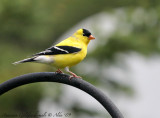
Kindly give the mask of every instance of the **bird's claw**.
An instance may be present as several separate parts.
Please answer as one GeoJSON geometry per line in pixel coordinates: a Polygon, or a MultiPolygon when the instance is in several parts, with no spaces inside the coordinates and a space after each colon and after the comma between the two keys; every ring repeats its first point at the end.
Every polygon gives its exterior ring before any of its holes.
{"type": "Polygon", "coordinates": [[[72,75],[68,78],[71,80],[73,78],[78,78],[82,79],[82,77],[78,76],[74,74],[75,75],[72,75]]]}
{"type": "Polygon", "coordinates": [[[56,72],[57,73],[63,73],[63,70],[62,72],[59,68],[56,72]]]}

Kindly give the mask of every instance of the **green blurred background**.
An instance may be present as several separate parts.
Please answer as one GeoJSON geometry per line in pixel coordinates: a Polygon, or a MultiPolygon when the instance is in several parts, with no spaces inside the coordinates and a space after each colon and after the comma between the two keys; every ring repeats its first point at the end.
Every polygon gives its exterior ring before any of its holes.
{"type": "MultiPolygon", "coordinates": [[[[121,0],[117,1],[109,0],[11,0],[1,0],[0,3],[0,66],[0,83],[17,76],[29,73],[35,72],[56,71],[51,67],[46,65],[30,63],[14,66],[12,63],[27,57],[35,53],[43,50],[65,38],[73,33],[80,28],[84,28],[89,29],[96,38],[96,39],[89,44],[89,52],[86,58],[83,62],[72,68],[72,70],[89,82],[110,96],[126,117],[133,118],[131,111],[127,111],[127,106],[129,103],[118,100],[125,98],[133,100],[137,94],[135,88],[137,84],[133,81],[135,73],[130,74],[132,71],[129,65],[138,63],[134,60],[136,56],[140,59],[147,65],[148,61],[143,61],[148,59],[154,62],[151,58],[154,57],[159,60],[160,44],[160,0],[141,0],[137,1],[133,0],[121,0]]],[[[4,115],[5,113],[14,114],[33,113],[31,114],[56,113],[59,111],[71,113],[70,118],[105,118],[107,114],[102,106],[86,94],[72,87],[55,83],[37,83],[19,87],[6,93],[0,97],[0,115],[4,115]],[[93,107],[88,107],[90,105],[93,107]]],[[[134,112],[136,118],[139,118],[145,115],[136,115],[140,112],[134,112]]],[[[144,83],[146,80],[142,76],[144,83]]],[[[47,115],[46,118],[50,118],[47,115]]]]}

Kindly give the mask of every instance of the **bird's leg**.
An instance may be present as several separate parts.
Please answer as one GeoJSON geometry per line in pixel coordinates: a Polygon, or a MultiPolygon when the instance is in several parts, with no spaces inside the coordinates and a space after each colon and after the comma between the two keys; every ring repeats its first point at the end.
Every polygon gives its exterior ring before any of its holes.
{"type": "Polygon", "coordinates": [[[57,73],[63,73],[63,70],[62,72],[59,68],[56,72],[57,73]]]}
{"type": "Polygon", "coordinates": [[[74,73],[70,71],[68,67],[66,67],[65,70],[73,76],[68,77],[70,78],[68,79],[72,79],[73,77],[77,78],[81,78],[82,77],[78,76],[74,73]]]}
{"type": "Polygon", "coordinates": [[[72,79],[73,77],[77,78],[81,78],[82,77],[78,76],[74,73],[70,71],[69,72],[72,76],[69,77],[69,79],[72,79]]]}

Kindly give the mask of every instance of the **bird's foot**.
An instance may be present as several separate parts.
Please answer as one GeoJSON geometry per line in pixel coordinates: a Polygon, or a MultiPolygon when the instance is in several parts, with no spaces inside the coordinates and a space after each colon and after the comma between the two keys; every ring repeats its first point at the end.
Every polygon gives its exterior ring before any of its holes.
{"type": "Polygon", "coordinates": [[[82,77],[78,76],[74,73],[69,70],[69,67],[67,67],[65,68],[66,72],[70,73],[72,75],[68,78],[70,79],[75,78],[81,78],[82,80],[82,77]]]}
{"type": "Polygon", "coordinates": [[[75,73],[71,72],[71,77],[70,75],[69,79],[75,78],[79,78],[82,79],[82,77],[76,75],[75,73]]]}
{"type": "Polygon", "coordinates": [[[63,73],[63,70],[62,72],[59,68],[56,72],[57,73],[63,73]]]}

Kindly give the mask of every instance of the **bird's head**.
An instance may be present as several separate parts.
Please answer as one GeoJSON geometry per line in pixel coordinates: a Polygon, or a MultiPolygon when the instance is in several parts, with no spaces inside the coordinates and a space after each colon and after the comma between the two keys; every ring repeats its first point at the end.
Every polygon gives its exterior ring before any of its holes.
{"type": "Polygon", "coordinates": [[[80,29],[78,30],[73,34],[77,37],[81,39],[79,40],[83,40],[82,41],[87,43],[87,45],[90,41],[91,40],[95,39],[95,37],[93,37],[91,33],[89,33],[91,32],[86,29],[80,29]]]}

